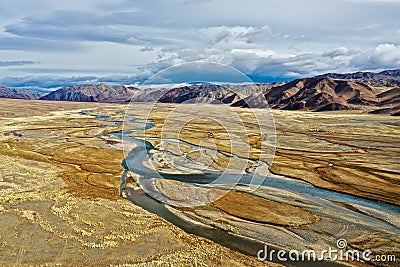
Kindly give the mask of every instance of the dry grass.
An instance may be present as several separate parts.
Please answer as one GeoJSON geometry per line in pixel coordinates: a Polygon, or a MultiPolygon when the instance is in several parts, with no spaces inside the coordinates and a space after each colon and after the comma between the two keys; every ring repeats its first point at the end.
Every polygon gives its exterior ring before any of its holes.
{"type": "Polygon", "coordinates": [[[91,109],[120,118],[121,105],[11,100],[0,100],[0,152],[0,223],[2,227],[0,231],[0,264],[4,266],[37,266],[52,265],[75,266],[80,265],[91,266],[130,265],[141,266],[229,266],[262,265],[256,259],[231,251],[208,240],[190,235],[160,218],[125,200],[119,198],[119,186],[122,169],[121,164],[123,157],[120,141],[112,139],[106,133],[115,129],[112,125],[79,115],[79,109],[91,109]],[[18,131],[21,136],[13,136],[13,131],[18,131]]]}
{"type": "Polygon", "coordinates": [[[246,193],[231,191],[213,203],[215,206],[227,213],[247,220],[275,225],[284,226],[295,227],[295,228],[307,225],[313,224],[319,221],[318,217],[310,212],[294,206],[270,200],[246,193]]]}

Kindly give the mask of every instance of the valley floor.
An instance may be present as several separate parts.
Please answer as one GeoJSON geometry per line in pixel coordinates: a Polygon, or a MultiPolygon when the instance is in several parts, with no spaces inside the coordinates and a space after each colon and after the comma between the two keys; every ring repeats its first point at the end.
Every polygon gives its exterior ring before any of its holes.
{"type": "MultiPolygon", "coordinates": [[[[123,170],[121,164],[124,155],[117,143],[98,138],[101,134],[113,129],[109,125],[80,115],[81,109],[92,109],[104,112],[124,110],[120,105],[11,100],[0,100],[0,225],[0,265],[5,266],[209,266],[257,266],[262,265],[256,259],[230,250],[203,238],[188,234],[177,227],[131,203],[119,197],[120,176],[123,170]]],[[[277,266],[271,263],[266,265],[277,266]]]]}
{"type": "MultiPolygon", "coordinates": [[[[54,265],[115,266],[166,266],[257,266],[261,265],[274,266],[279,264],[259,261],[254,257],[238,253],[204,238],[189,234],[163,219],[120,197],[120,179],[124,169],[121,164],[124,157],[122,141],[109,133],[124,129],[122,123],[127,105],[12,100],[0,99],[0,223],[0,264],[6,266],[54,265]],[[108,120],[95,120],[96,116],[109,116],[108,120]]],[[[277,136],[277,145],[270,175],[297,179],[328,190],[388,203],[393,207],[400,206],[400,118],[381,115],[370,115],[354,112],[311,113],[307,112],[273,111],[277,136]]],[[[345,237],[350,247],[361,250],[369,248],[378,254],[395,254],[400,261],[399,214],[327,199],[306,199],[302,194],[289,194],[284,190],[261,187],[257,192],[247,192],[249,188],[238,188],[208,205],[190,208],[169,207],[175,214],[204,225],[209,225],[289,249],[313,248],[319,250],[335,243],[338,237],[345,237]]],[[[189,145],[200,145],[211,148],[212,143],[201,143],[205,136],[214,138],[215,149],[226,154],[235,153],[239,156],[244,151],[228,151],[226,133],[207,123],[192,121],[179,137],[181,152],[175,151],[176,145],[169,145],[169,149],[178,156],[183,152],[186,157],[189,145]]],[[[175,109],[175,105],[166,105],[151,112],[149,118],[155,126],[146,131],[146,136],[154,138],[153,144],[156,150],[162,133],[169,135],[168,130],[162,132],[166,114],[175,109]]],[[[209,114],[218,114],[218,105],[187,105],[173,118],[178,125],[187,114],[206,109],[209,114]]],[[[159,180],[158,188],[173,201],[178,200],[175,186],[184,186],[179,181],[159,180]]],[[[236,110],[245,119],[247,130],[251,133],[250,144],[257,144],[257,125],[245,109],[236,110]]],[[[163,151],[155,151],[153,160],[162,171],[175,172],[175,165],[163,166],[163,151]]],[[[150,107],[146,104],[137,104],[137,108],[129,111],[136,117],[144,120],[150,107]]],[[[137,190],[137,178],[134,173],[130,173],[127,189],[137,190]]],[[[223,168],[226,160],[221,156],[215,162],[214,169],[223,168]]],[[[256,145],[251,151],[250,158],[257,158],[262,154],[256,145]]],[[[385,266],[396,266],[397,263],[373,263],[385,266]]],[[[225,122],[234,128],[233,122],[225,122]]]]}

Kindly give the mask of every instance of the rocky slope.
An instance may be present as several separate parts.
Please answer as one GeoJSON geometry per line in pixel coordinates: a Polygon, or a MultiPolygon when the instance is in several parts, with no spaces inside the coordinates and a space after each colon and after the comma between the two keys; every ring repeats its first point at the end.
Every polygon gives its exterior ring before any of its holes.
{"type": "Polygon", "coordinates": [[[136,102],[148,102],[157,101],[165,103],[210,103],[214,104],[223,103],[238,107],[264,108],[269,107],[278,109],[295,110],[326,111],[358,109],[377,110],[383,110],[376,112],[381,113],[393,114],[397,110],[395,106],[400,106],[400,89],[376,88],[358,81],[342,80],[338,80],[327,78],[306,78],[295,80],[287,83],[271,84],[245,85],[219,85],[205,84],[185,86],[171,89],[147,89],[139,92],[131,99],[136,102]]]}
{"type": "Polygon", "coordinates": [[[110,86],[103,84],[92,85],[88,84],[78,85],[64,87],[53,92],[47,95],[40,98],[42,100],[64,101],[87,102],[126,102],[130,100],[138,90],[138,89],[130,87],[129,88],[122,85],[118,86],[110,86]]]}
{"type": "Polygon", "coordinates": [[[22,99],[33,100],[38,99],[43,96],[45,95],[45,93],[35,92],[36,91],[27,90],[16,88],[10,88],[2,86],[0,86],[0,98],[9,98],[22,99]]]}
{"type": "Polygon", "coordinates": [[[389,70],[378,73],[362,72],[343,74],[331,73],[312,78],[297,79],[288,83],[232,85],[196,84],[173,88],[150,88],[142,90],[132,87],[120,86],[111,86],[103,84],[91,85],[77,85],[64,87],[45,96],[39,93],[17,89],[12,89],[0,87],[0,97],[8,97],[34,99],[64,101],[87,102],[139,102],[152,102],[157,101],[165,103],[210,103],[214,104],[223,103],[238,107],[264,108],[269,107],[278,109],[295,110],[324,111],[362,109],[372,113],[398,115],[400,110],[400,70],[389,70]],[[391,86],[398,82],[399,86],[391,86]]]}
{"type": "Polygon", "coordinates": [[[395,70],[388,70],[377,73],[373,72],[359,72],[342,74],[334,73],[328,73],[316,77],[318,78],[328,78],[344,80],[351,80],[360,81],[369,85],[377,87],[393,86],[400,86],[400,69],[395,70]]]}
{"type": "Polygon", "coordinates": [[[260,90],[257,86],[251,85],[245,86],[219,85],[203,84],[201,85],[194,85],[175,88],[164,93],[159,100],[160,102],[169,103],[212,103],[216,104],[220,103],[230,104],[238,101],[245,97],[255,94],[260,90]]]}
{"type": "Polygon", "coordinates": [[[227,104],[237,107],[265,108],[269,107],[277,109],[294,110],[327,111],[358,109],[366,109],[372,113],[397,115],[400,110],[400,88],[376,88],[359,81],[345,80],[339,80],[328,78],[303,78],[286,83],[246,85],[228,85],[198,84],[169,89],[170,88],[150,88],[142,90],[133,87],[98,85],[78,85],[62,88],[43,97],[40,99],[49,100],[87,102],[138,102],[187,103],[196,103],[227,104]]]}
{"type": "Polygon", "coordinates": [[[325,78],[305,78],[295,80],[286,84],[271,88],[263,97],[253,95],[248,98],[233,104],[234,106],[247,107],[249,102],[254,107],[265,107],[269,104],[273,108],[291,110],[309,110],[322,111],[350,109],[355,108],[360,105],[375,105],[378,103],[376,95],[378,91],[362,83],[358,82],[340,80],[336,80],[325,78]]]}
{"type": "Polygon", "coordinates": [[[266,94],[265,97],[272,107],[292,110],[303,109],[307,109],[311,110],[321,108],[327,105],[334,103],[344,106],[359,105],[370,105],[376,103],[376,91],[363,83],[329,79],[325,78],[307,78],[293,81],[282,86],[275,88],[266,94]]]}
{"type": "Polygon", "coordinates": [[[375,110],[370,112],[370,113],[377,114],[390,114],[394,116],[400,116],[400,88],[393,88],[378,94],[377,96],[379,100],[379,105],[381,108],[375,110]]]}
{"type": "Polygon", "coordinates": [[[275,83],[273,84],[267,84],[229,85],[201,84],[190,85],[170,89],[166,88],[150,88],[137,92],[131,100],[135,102],[149,102],[158,101],[164,103],[208,103],[217,104],[219,103],[232,104],[237,102],[252,95],[258,95],[266,92],[275,86],[280,85],[284,83],[275,83]]]}
{"type": "Polygon", "coordinates": [[[382,104],[399,104],[400,106],[400,87],[396,88],[394,88],[381,93],[377,95],[377,96],[382,104]]]}

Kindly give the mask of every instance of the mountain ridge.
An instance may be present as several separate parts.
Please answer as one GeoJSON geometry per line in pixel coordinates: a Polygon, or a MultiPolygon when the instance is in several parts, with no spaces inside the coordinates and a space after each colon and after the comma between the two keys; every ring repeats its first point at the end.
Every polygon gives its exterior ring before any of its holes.
{"type": "Polygon", "coordinates": [[[400,86],[400,69],[394,69],[390,70],[386,70],[379,72],[360,72],[362,71],[357,72],[340,74],[341,73],[328,73],[316,76],[316,78],[330,78],[344,80],[354,80],[363,82],[372,86],[378,87],[393,86],[400,86]]]}
{"type": "Polygon", "coordinates": [[[40,98],[47,94],[39,92],[36,91],[23,89],[17,88],[11,88],[3,86],[0,86],[0,98],[9,98],[20,99],[35,100],[40,98]]]}
{"type": "Polygon", "coordinates": [[[126,87],[122,85],[112,86],[101,83],[96,85],[88,84],[76,85],[63,87],[40,98],[40,100],[64,101],[85,102],[126,102],[130,100],[138,89],[131,87],[126,87]]]}
{"type": "Polygon", "coordinates": [[[400,70],[387,70],[378,73],[368,72],[360,72],[340,74],[330,73],[309,78],[300,78],[289,82],[268,84],[247,84],[236,85],[232,84],[220,85],[209,83],[194,84],[169,88],[149,88],[141,90],[132,86],[97,84],[86,84],[65,86],[46,95],[26,90],[0,87],[0,98],[3,91],[3,97],[60,101],[89,102],[114,102],[118,103],[137,102],[192,103],[228,104],[234,107],[251,108],[264,108],[269,107],[277,109],[317,111],[325,111],[363,109],[378,114],[397,114],[400,109],[400,86],[392,86],[395,79],[400,85],[400,70]]]}

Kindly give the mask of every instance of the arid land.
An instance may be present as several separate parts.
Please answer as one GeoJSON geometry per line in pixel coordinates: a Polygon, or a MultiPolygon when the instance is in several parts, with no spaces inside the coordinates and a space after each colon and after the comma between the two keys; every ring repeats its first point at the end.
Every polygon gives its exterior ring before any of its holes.
{"type": "Polygon", "coordinates": [[[173,266],[228,266],[261,265],[256,259],[227,249],[206,239],[188,234],[157,216],[119,197],[120,176],[123,171],[121,164],[124,156],[119,142],[106,134],[114,129],[111,123],[96,121],[93,117],[80,115],[81,109],[91,109],[104,114],[124,111],[124,106],[119,105],[10,100],[0,100],[1,125],[0,158],[1,163],[0,176],[0,218],[1,222],[0,239],[0,265],[5,266],[173,266]]]}
{"type": "MultiPolygon", "coordinates": [[[[122,141],[109,133],[123,129],[119,122],[123,122],[126,105],[12,100],[0,100],[0,162],[0,218],[2,227],[0,231],[0,264],[5,265],[83,265],[102,266],[131,264],[137,266],[236,266],[276,265],[231,250],[204,238],[189,234],[163,219],[120,197],[120,179],[124,170],[121,164],[124,157],[122,141]],[[105,115],[110,117],[102,122],[94,118],[105,115]]],[[[304,181],[321,188],[388,203],[398,207],[400,203],[400,118],[383,115],[373,115],[355,111],[319,113],[284,111],[273,111],[277,133],[277,147],[270,174],[304,181]]],[[[198,207],[186,208],[167,205],[170,210],[186,220],[252,238],[287,249],[313,248],[319,250],[334,246],[339,237],[346,239],[350,247],[361,250],[369,248],[375,253],[400,254],[399,215],[391,212],[379,211],[361,205],[352,205],[345,202],[306,198],[300,194],[290,193],[282,189],[263,187],[251,192],[247,186],[240,186],[212,203],[198,207]]],[[[179,139],[187,143],[215,149],[225,155],[245,156],[243,151],[230,151],[231,143],[223,129],[201,120],[189,122],[180,132],[179,139]]],[[[201,190],[202,186],[163,179],[155,181],[157,188],[173,202],[186,193],[201,190]]],[[[169,104],[151,112],[149,118],[155,127],[146,130],[146,137],[154,137],[152,143],[157,150],[166,114],[175,109],[175,105],[169,104]]],[[[248,110],[237,108],[237,112],[246,120],[246,128],[250,134],[250,158],[258,159],[263,154],[258,145],[257,125],[248,110]]],[[[218,115],[218,105],[187,105],[174,118],[177,124],[185,118],[185,114],[206,108],[209,114],[218,115]]],[[[155,151],[150,161],[165,173],[177,171],[176,166],[163,157],[164,151],[155,151]]],[[[188,144],[171,145],[164,144],[175,157],[197,158],[188,144]]],[[[135,173],[129,173],[127,189],[125,197],[140,191],[135,173]]],[[[137,108],[128,110],[137,118],[145,119],[150,106],[146,104],[137,104],[137,108]]],[[[224,170],[228,158],[217,156],[210,168],[224,170]]],[[[377,265],[396,266],[397,263],[373,263],[377,265]]],[[[145,135],[136,131],[135,136],[145,135]]],[[[242,140],[236,141],[239,148],[242,140]]],[[[261,109],[253,112],[265,112],[261,109]]]]}

